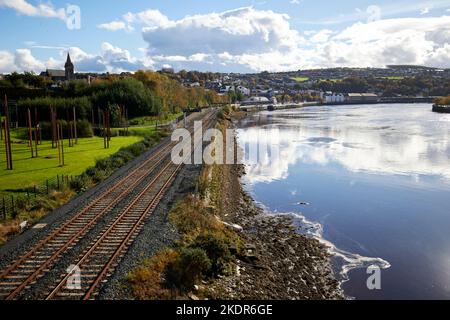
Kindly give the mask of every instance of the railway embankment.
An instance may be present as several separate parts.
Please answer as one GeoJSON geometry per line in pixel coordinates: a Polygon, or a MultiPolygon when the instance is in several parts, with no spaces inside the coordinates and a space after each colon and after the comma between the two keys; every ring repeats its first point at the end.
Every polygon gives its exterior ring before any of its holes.
{"type": "MultiPolygon", "coordinates": [[[[196,179],[191,181],[193,188],[185,197],[175,203],[167,217],[168,224],[178,236],[171,245],[161,249],[152,256],[144,260],[127,275],[123,285],[127,288],[128,298],[139,299],[332,299],[343,299],[344,297],[332,272],[328,254],[325,246],[318,241],[299,234],[288,217],[280,217],[267,215],[242,188],[240,179],[245,172],[243,165],[212,165],[203,167],[196,179]]],[[[233,127],[230,114],[225,114],[222,122],[217,126],[222,130],[233,127]]]]}

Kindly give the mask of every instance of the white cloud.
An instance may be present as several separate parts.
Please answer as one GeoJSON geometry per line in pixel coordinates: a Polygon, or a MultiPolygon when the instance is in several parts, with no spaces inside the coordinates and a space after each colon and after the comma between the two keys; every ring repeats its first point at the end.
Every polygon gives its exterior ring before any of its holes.
{"type": "Polygon", "coordinates": [[[328,29],[324,29],[314,34],[309,40],[315,43],[322,43],[328,41],[329,37],[333,34],[333,31],[328,29]]]}
{"type": "Polygon", "coordinates": [[[161,25],[154,21],[152,27],[143,29],[144,40],[149,44],[148,53],[158,64],[171,63],[176,68],[227,71],[282,71],[306,68],[345,66],[366,67],[383,67],[388,64],[420,64],[441,67],[450,67],[450,56],[448,50],[450,39],[450,17],[446,16],[439,17],[390,19],[379,20],[364,23],[358,22],[341,31],[334,31],[327,29],[315,31],[306,31],[301,35],[291,27],[288,15],[251,8],[242,8],[219,13],[191,16],[175,21],[161,19],[161,25]]]}
{"type": "Polygon", "coordinates": [[[13,71],[14,71],[14,55],[7,51],[0,50],[0,73],[9,73],[13,71]]]}
{"type": "Polygon", "coordinates": [[[41,3],[36,6],[33,5],[24,0],[0,0],[0,7],[4,7],[9,8],[15,10],[19,14],[30,16],[42,17],[53,18],[58,18],[64,20],[66,19],[65,9],[61,8],[59,9],[55,8],[50,4],[41,3]]]}
{"type": "Polygon", "coordinates": [[[261,53],[273,50],[288,50],[294,47],[296,43],[302,40],[297,31],[290,27],[288,15],[276,13],[272,11],[258,10],[248,7],[220,13],[213,13],[202,15],[189,16],[177,21],[166,21],[162,24],[144,28],[143,33],[144,40],[149,44],[149,48],[153,54],[174,55],[190,55],[198,53],[215,54],[226,52],[233,54],[261,53]]]}
{"type": "Polygon", "coordinates": [[[447,56],[447,62],[443,57],[447,52],[445,48],[450,41],[450,17],[444,16],[435,18],[410,18],[381,20],[368,23],[357,23],[346,29],[330,39],[327,43],[318,46],[319,52],[323,52],[322,56],[332,65],[344,65],[377,67],[389,64],[417,64],[441,67],[450,67],[450,56],[447,56]],[[435,65],[438,60],[442,61],[442,65],[435,65]]]}
{"type": "MultiPolygon", "coordinates": [[[[379,18],[381,16],[386,18],[398,15],[411,14],[416,14],[424,9],[424,2],[417,2],[402,0],[404,1],[399,1],[391,2],[383,6],[373,5],[368,6],[365,10],[358,9],[353,12],[341,14],[337,13],[330,15],[330,18],[320,20],[302,21],[303,23],[307,23],[315,25],[330,25],[337,24],[360,21],[368,21],[379,18]]],[[[425,4],[428,8],[449,10],[450,4],[448,0],[428,0],[425,4]]]]}
{"type": "Polygon", "coordinates": [[[52,57],[45,61],[40,60],[34,57],[30,49],[17,49],[14,55],[7,51],[0,51],[0,73],[9,73],[13,71],[32,71],[39,73],[46,69],[63,69],[67,51],[70,52],[71,58],[75,65],[75,72],[111,72],[134,71],[141,69],[148,69],[153,67],[153,61],[147,57],[137,58],[132,56],[129,51],[114,46],[106,41],[101,44],[101,50],[99,54],[93,54],[87,53],[80,48],[76,47],[65,48],[59,51],[59,57],[52,57]]]}
{"type": "MultiPolygon", "coordinates": [[[[149,10],[138,13],[128,13],[113,25],[109,24],[106,28],[131,30],[138,24],[142,26],[142,35],[148,46],[139,49],[146,57],[132,57],[129,51],[115,47],[108,43],[103,43],[100,52],[95,54],[88,54],[77,48],[71,48],[71,52],[78,49],[79,58],[74,54],[74,58],[80,71],[121,71],[152,67],[159,68],[168,63],[176,69],[189,69],[230,72],[283,71],[311,68],[348,66],[353,67],[383,67],[389,64],[416,64],[440,67],[450,67],[450,16],[388,19],[383,19],[369,22],[358,22],[340,31],[327,29],[297,32],[291,25],[289,15],[248,7],[223,12],[189,16],[176,20],[170,19],[157,10],[149,10]]],[[[0,64],[3,70],[12,69],[6,65],[10,55],[2,54],[0,64]]],[[[35,60],[34,63],[23,64],[15,68],[39,66],[35,60]]]]}
{"type": "Polygon", "coordinates": [[[14,65],[18,67],[21,70],[27,71],[42,70],[44,67],[44,63],[43,63],[35,58],[34,58],[29,49],[17,49],[14,58],[14,65]]]}
{"type": "Polygon", "coordinates": [[[103,29],[105,29],[111,31],[123,30],[127,29],[127,25],[124,22],[120,21],[114,21],[112,22],[100,24],[99,23],[98,28],[103,29]]]}
{"type": "Polygon", "coordinates": [[[300,0],[290,0],[290,3],[293,4],[300,4],[300,0]]]}

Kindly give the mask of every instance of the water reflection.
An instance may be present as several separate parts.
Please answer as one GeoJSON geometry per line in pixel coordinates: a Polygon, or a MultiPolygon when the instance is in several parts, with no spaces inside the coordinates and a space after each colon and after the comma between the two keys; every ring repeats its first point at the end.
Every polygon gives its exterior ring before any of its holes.
{"type": "MultiPolygon", "coordinates": [[[[398,119],[384,115],[380,116],[372,112],[365,115],[352,107],[353,113],[346,113],[332,118],[334,110],[326,109],[321,111],[327,113],[330,117],[318,117],[318,112],[312,109],[273,113],[263,113],[241,123],[241,128],[238,132],[239,143],[247,151],[245,163],[249,165],[246,179],[252,183],[284,179],[288,176],[289,166],[299,162],[303,163],[324,165],[335,163],[350,171],[380,174],[398,174],[419,177],[423,175],[435,175],[450,180],[450,119],[449,115],[425,114],[414,112],[407,112],[398,119]],[[258,158],[250,156],[248,150],[258,150],[258,158]],[[423,118],[417,123],[418,114],[423,118]],[[353,120],[357,116],[357,123],[353,120]]],[[[385,106],[378,106],[377,110],[381,113],[385,106]]]]}
{"type": "Polygon", "coordinates": [[[431,105],[379,105],[371,106],[314,107],[296,110],[259,113],[246,119],[239,124],[238,141],[245,154],[246,175],[243,179],[249,192],[271,213],[292,215],[299,226],[299,230],[319,239],[328,245],[337,262],[337,270],[342,280],[349,280],[344,286],[347,293],[358,298],[450,298],[450,238],[447,233],[450,228],[450,205],[448,201],[450,186],[450,115],[431,113],[431,105]],[[383,276],[383,291],[370,293],[365,286],[366,274],[364,269],[356,270],[374,263],[385,269],[383,276]]]}

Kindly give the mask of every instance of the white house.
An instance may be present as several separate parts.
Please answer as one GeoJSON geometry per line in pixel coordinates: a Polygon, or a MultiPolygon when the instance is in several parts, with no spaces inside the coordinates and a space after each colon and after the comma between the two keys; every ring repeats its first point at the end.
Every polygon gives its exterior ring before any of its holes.
{"type": "Polygon", "coordinates": [[[331,93],[327,92],[324,96],[325,103],[341,103],[345,102],[345,98],[344,94],[340,93],[331,93]]]}
{"type": "Polygon", "coordinates": [[[239,91],[242,95],[247,96],[251,95],[250,94],[250,89],[247,88],[242,86],[237,86],[236,89],[236,91],[239,91]]]}

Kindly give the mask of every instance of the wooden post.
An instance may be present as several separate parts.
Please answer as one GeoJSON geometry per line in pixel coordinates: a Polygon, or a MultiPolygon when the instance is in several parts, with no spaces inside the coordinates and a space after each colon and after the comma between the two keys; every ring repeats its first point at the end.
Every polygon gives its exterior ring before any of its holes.
{"type": "Polygon", "coordinates": [[[51,116],[52,138],[52,148],[57,148],[57,138],[58,134],[56,118],[57,118],[55,109],[52,105],[50,108],[51,116]]]}
{"type": "Polygon", "coordinates": [[[76,109],[74,106],[73,108],[73,118],[74,128],[75,144],[78,144],[77,127],[76,109]]]}
{"type": "Polygon", "coordinates": [[[4,122],[5,132],[5,147],[7,166],[7,170],[13,170],[11,144],[9,126],[9,112],[7,99],[7,95],[5,93],[5,102],[4,106],[5,110],[5,118],[4,122]]]}
{"type": "Polygon", "coordinates": [[[69,147],[72,147],[72,122],[70,121],[67,122],[68,137],[69,147]]]}
{"type": "Polygon", "coordinates": [[[102,118],[103,130],[104,146],[105,150],[107,147],[107,137],[106,137],[107,135],[105,123],[105,113],[106,112],[102,111],[102,118]]]}
{"type": "Polygon", "coordinates": [[[60,133],[59,128],[59,124],[56,124],[57,132],[56,143],[58,151],[58,156],[59,166],[61,166],[61,150],[60,146],[59,131],[60,133]]]}
{"type": "Polygon", "coordinates": [[[65,165],[64,152],[64,138],[62,125],[60,129],[61,131],[60,135],[61,147],[61,166],[64,166],[65,165]]]}
{"type": "Polygon", "coordinates": [[[5,151],[7,167],[7,170],[9,170],[9,158],[8,145],[8,141],[6,131],[6,120],[4,119],[3,118],[1,122],[2,124],[2,133],[4,129],[5,143],[5,151]]]}
{"type": "Polygon", "coordinates": [[[31,117],[31,113],[29,107],[27,110],[28,128],[29,141],[29,145],[31,152],[31,157],[34,158],[33,140],[32,135],[32,130],[31,117]]]}
{"type": "Polygon", "coordinates": [[[125,108],[125,115],[126,131],[126,136],[128,136],[128,130],[129,126],[128,117],[128,110],[129,109],[125,108]]]}
{"type": "Polygon", "coordinates": [[[37,111],[37,107],[35,107],[35,124],[34,129],[35,147],[35,153],[36,159],[38,156],[38,122],[37,111]]]}
{"type": "Polygon", "coordinates": [[[3,126],[3,120],[1,116],[1,111],[0,114],[0,140],[3,140],[3,129],[4,131],[3,126]]]}
{"type": "Polygon", "coordinates": [[[110,112],[108,109],[107,114],[107,147],[109,150],[110,145],[109,143],[111,139],[111,134],[110,117],[110,112]]]}
{"type": "Polygon", "coordinates": [[[92,106],[91,111],[91,118],[92,128],[96,127],[95,126],[94,120],[95,122],[94,113],[94,109],[92,106]]]}

